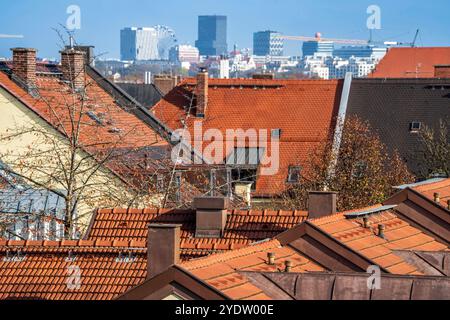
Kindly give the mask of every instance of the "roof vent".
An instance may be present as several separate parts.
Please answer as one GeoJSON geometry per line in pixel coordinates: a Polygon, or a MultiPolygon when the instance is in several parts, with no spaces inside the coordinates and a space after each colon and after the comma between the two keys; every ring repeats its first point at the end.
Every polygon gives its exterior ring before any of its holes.
{"type": "Polygon", "coordinates": [[[286,260],[285,263],[285,272],[287,273],[291,272],[293,264],[291,260],[286,260]]]}
{"type": "Polygon", "coordinates": [[[378,227],[378,236],[383,239],[385,239],[385,225],[381,224],[379,224],[378,227]]]}
{"type": "Polygon", "coordinates": [[[436,203],[440,203],[440,193],[434,193],[434,200],[436,203]]]}
{"type": "Polygon", "coordinates": [[[269,252],[268,254],[267,252],[268,264],[269,265],[275,265],[275,253],[271,252],[269,252]]]}

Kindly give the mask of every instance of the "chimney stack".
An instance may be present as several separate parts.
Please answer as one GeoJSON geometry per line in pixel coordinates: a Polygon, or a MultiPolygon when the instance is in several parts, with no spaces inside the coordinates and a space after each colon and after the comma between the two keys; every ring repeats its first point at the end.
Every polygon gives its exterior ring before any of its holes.
{"type": "Polygon", "coordinates": [[[84,52],[85,64],[88,65],[94,66],[95,64],[94,46],[89,46],[77,45],[75,46],[66,46],[65,49],[68,50],[72,49],[76,51],[84,52]]]}
{"type": "Polygon", "coordinates": [[[64,80],[69,81],[75,90],[79,90],[85,88],[85,54],[83,51],[79,51],[72,48],[65,50],[61,52],[61,64],[63,76],[64,80]]]}
{"type": "Polygon", "coordinates": [[[440,79],[450,78],[450,65],[435,65],[434,68],[435,72],[434,76],[436,77],[434,78],[442,78],[440,79]]]}
{"type": "Polygon", "coordinates": [[[209,77],[208,72],[206,68],[200,68],[199,73],[198,71],[197,77],[196,94],[197,98],[196,117],[201,118],[205,118],[208,102],[208,93],[209,77]]]}
{"type": "Polygon", "coordinates": [[[320,191],[322,192],[317,191],[313,191],[309,192],[308,203],[308,219],[315,219],[336,214],[337,210],[336,208],[337,192],[320,191]]]}
{"type": "Polygon", "coordinates": [[[229,205],[229,199],[222,197],[203,197],[194,199],[194,207],[196,210],[196,232],[195,236],[201,238],[218,238],[222,237],[227,221],[227,209],[229,205]]]}
{"type": "Polygon", "coordinates": [[[155,224],[150,224],[149,227],[147,247],[148,245],[147,274],[147,278],[149,279],[165,271],[172,266],[178,264],[180,260],[180,231],[181,225],[155,224]]]}
{"type": "Polygon", "coordinates": [[[36,85],[36,54],[37,50],[32,48],[12,48],[13,56],[13,77],[17,81],[25,85],[28,89],[33,89],[36,85]]]}

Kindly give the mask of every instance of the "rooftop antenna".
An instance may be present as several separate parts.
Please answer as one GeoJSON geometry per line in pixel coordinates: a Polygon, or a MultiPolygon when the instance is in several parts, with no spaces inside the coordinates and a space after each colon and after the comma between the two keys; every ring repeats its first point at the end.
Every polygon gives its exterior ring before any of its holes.
{"type": "Polygon", "coordinates": [[[74,40],[72,35],[70,35],[69,38],[69,43],[70,49],[73,49],[74,47],[74,40]]]}

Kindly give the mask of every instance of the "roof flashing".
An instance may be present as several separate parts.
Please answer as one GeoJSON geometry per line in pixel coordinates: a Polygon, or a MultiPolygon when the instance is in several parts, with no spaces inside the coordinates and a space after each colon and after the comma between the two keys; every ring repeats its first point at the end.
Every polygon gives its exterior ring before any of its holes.
{"type": "Polygon", "coordinates": [[[358,218],[386,211],[393,209],[398,206],[396,205],[387,205],[376,208],[362,211],[361,211],[349,213],[344,215],[347,219],[351,219],[358,218]]]}

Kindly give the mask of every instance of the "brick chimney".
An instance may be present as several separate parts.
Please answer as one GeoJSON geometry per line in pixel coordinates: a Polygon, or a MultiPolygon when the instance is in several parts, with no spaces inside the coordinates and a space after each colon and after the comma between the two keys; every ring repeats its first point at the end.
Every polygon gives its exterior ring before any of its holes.
{"type": "Polygon", "coordinates": [[[196,210],[196,231],[195,236],[199,238],[218,238],[222,237],[227,221],[227,209],[229,205],[229,199],[222,197],[202,197],[194,199],[194,207],[196,210]]]}
{"type": "Polygon", "coordinates": [[[435,72],[435,78],[439,78],[443,79],[446,78],[450,78],[450,65],[436,65],[434,66],[435,72]]]}
{"type": "Polygon", "coordinates": [[[177,86],[181,79],[179,76],[175,76],[167,75],[161,74],[163,75],[154,75],[153,79],[153,83],[161,92],[164,95],[168,94],[171,90],[177,86]]]}
{"type": "Polygon", "coordinates": [[[324,192],[314,191],[309,193],[308,202],[308,219],[315,219],[336,214],[337,210],[336,208],[337,192],[324,192]]]}
{"type": "Polygon", "coordinates": [[[75,90],[79,90],[85,88],[85,52],[73,49],[66,49],[61,52],[61,66],[64,80],[69,81],[75,90]]]}
{"type": "Polygon", "coordinates": [[[33,89],[36,85],[36,54],[37,50],[30,48],[12,48],[13,56],[13,78],[27,87],[29,89],[33,89]]]}
{"type": "Polygon", "coordinates": [[[85,45],[77,45],[72,47],[70,46],[66,46],[65,49],[68,50],[72,49],[73,48],[74,50],[84,52],[85,63],[88,65],[96,66],[95,65],[95,63],[94,46],[85,45]]]}
{"type": "Polygon", "coordinates": [[[165,271],[172,266],[178,264],[180,260],[180,231],[181,225],[155,224],[150,224],[149,227],[147,247],[148,245],[147,262],[147,278],[149,279],[165,271]]]}
{"type": "Polygon", "coordinates": [[[200,69],[197,75],[197,80],[196,93],[197,99],[196,116],[200,118],[205,118],[208,102],[208,93],[209,77],[208,72],[206,68],[200,68],[200,69]]]}

